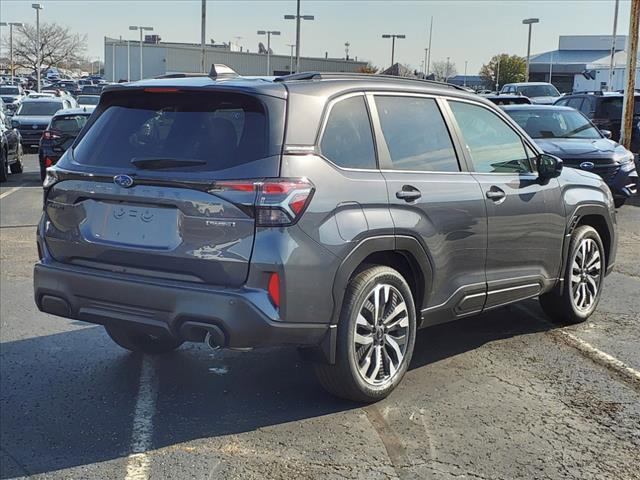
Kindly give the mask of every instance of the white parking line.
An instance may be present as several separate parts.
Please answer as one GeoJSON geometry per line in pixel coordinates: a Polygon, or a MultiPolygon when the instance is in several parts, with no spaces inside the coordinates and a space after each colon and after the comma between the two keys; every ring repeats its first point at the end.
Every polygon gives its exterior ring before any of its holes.
{"type": "Polygon", "coordinates": [[[22,188],[23,187],[17,186],[19,187],[14,187],[0,194],[0,199],[2,199],[8,196],[22,188]]]}
{"type": "Polygon", "coordinates": [[[148,356],[143,356],[139,384],[139,388],[135,406],[131,442],[131,449],[132,453],[128,456],[125,480],[145,480],[149,479],[150,460],[146,452],[152,447],[153,421],[157,396],[157,378],[151,361],[148,356]]]}
{"type": "MultiPolygon", "coordinates": [[[[605,367],[621,376],[632,384],[640,387],[640,372],[630,367],[623,362],[611,355],[599,349],[575,335],[562,329],[555,328],[547,333],[561,340],[570,346],[576,349],[586,357],[595,363],[605,367]]],[[[524,306],[517,304],[513,306],[540,321],[551,326],[556,326],[538,315],[524,306]]]]}

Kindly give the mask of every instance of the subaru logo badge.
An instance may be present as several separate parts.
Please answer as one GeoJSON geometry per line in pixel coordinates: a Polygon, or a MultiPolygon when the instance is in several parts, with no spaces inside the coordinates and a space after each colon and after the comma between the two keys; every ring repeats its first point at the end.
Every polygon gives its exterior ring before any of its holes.
{"type": "Polygon", "coordinates": [[[34,129],[34,130],[39,128],[38,125],[32,125],[32,129],[34,129]]]}
{"type": "Polygon", "coordinates": [[[587,162],[589,161],[580,163],[580,168],[586,170],[591,170],[593,169],[595,165],[593,162],[587,162]]]}
{"type": "Polygon", "coordinates": [[[132,186],[134,182],[133,178],[127,175],[121,174],[120,175],[116,175],[113,179],[114,183],[124,188],[128,188],[132,186]]]}

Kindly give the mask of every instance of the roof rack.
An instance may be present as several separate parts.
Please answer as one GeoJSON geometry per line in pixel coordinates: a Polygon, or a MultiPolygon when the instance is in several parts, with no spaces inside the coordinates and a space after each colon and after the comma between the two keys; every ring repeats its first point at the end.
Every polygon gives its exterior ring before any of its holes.
{"type": "Polygon", "coordinates": [[[185,78],[190,77],[209,77],[214,79],[223,78],[234,78],[239,77],[239,74],[229,67],[223,64],[212,64],[209,73],[178,73],[166,74],[155,77],[157,79],[185,78]]]}
{"type": "Polygon", "coordinates": [[[582,94],[603,95],[604,95],[603,91],[599,90],[587,90],[583,91],[573,91],[569,94],[571,95],[582,94]]]}
{"type": "Polygon", "coordinates": [[[384,80],[407,81],[426,83],[431,85],[465,91],[464,87],[453,84],[431,80],[417,78],[396,76],[392,75],[376,74],[341,72],[323,72],[311,71],[281,76],[274,79],[274,82],[283,82],[301,80],[343,79],[356,78],[365,78],[371,80],[384,80]]]}

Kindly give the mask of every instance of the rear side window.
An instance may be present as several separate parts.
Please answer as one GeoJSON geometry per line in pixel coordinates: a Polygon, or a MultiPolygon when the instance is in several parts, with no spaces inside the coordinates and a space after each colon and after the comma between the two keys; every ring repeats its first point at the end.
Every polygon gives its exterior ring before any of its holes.
{"type": "Polygon", "coordinates": [[[566,105],[569,107],[576,109],[580,109],[581,106],[583,101],[582,97],[575,97],[570,99],[569,99],[566,105]]]}
{"type": "Polygon", "coordinates": [[[438,107],[434,99],[411,97],[377,96],[375,100],[383,133],[389,152],[393,168],[399,170],[425,171],[458,172],[459,166],[450,136],[438,107]]]}
{"type": "Polygon", "coordinates": [[[116,98],[102,113],[74,149],[74,158],[77,163],[85,165],[188,171],[216,171],[241,166],[269,155],[267,111],[259,100],[251,96],[232,93],[136,93],[116,98]]]}
{"type": "Polygon", "coordinates": [[[88,116],[84,115],[70,115],[64,116],[55,117],[52,121],[50,129],[60,132],[71,135],[77,135],[85,124],[87,122],[88,116]]]}
{"type": "Polygon", "coordinates": [[[369,117],[363,96],[359,95],[337,102],[331,109],[320,145],[322,154],[338,166],[346,168],[376,169],[376,160],[373,139],[369,117]]]}

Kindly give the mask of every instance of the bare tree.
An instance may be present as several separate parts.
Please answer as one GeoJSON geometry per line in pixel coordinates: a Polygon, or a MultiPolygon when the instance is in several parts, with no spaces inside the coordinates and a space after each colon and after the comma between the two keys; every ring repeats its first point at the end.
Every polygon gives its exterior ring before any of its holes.
{"type": "Polygon", "coordinates": [[[444,81],[456,75],[457,75],[457,71],[456,66],[454,62],[447,62],[445,59],[440,61],[434,61],[431,67],[431,71],[434,75],[436,80],[440,81],[444,81]]]}
{"type": "Polygon", "coordinates": [[[367,65],[359,67],[357,70],[358,73],[374,74],[378,72],[379,68],[375,66],[369,62],[367,65]]]}
{"type": "MultiPolygon", "coordinates": [[[[86,46],[87,36],[73,33],[66,27],[53,23],[45,23],[40,25],[40,37],[41,65],[44,70],[52,66],[65,68],[83,61],[86,46]]],[[[38,49],[36,43],[36,26],[28,24],[22,27],[18,27],[14,33],[13,45],[14,57],[14,63],[25,68],[36,70],[38,65],[37,56],[38,49]]]]}

